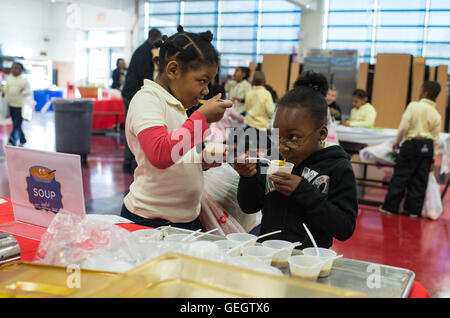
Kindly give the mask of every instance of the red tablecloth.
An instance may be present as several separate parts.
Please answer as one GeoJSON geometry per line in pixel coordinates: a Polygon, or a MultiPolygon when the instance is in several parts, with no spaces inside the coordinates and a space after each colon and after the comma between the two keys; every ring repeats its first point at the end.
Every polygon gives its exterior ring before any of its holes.
{"type": "MultiPolygon", "coordinates": [[[[33,261],[34,257],[39,245],[39,241],[26,238],[16,235],[14,235],[19,244],[21,251],[21,259],[25,261],[33,261]]],[[[11,202],[8,198],[0,198],[8,201],[5,203],[0,203],[0,224],[13,221],[14,220],[13,213],[13,207],[11,202]]],[[[430,296],[426,289],[419,283],[416,281],[414,281],[409,297],[410,298],[430,298],[430,296]]],[[[133,231],[141,229],[148,228],[147,227],[131,223],[123,223],[117,225],[130,231],[133,231]]]]}
{"type": "Polygon", "coordinates": [[[116,124],[120,124],[124,122],[124,115],[115,116],[115,115],[101,114],[103,112],[116,112],[124,114],[124,105],[122,99],[115,98],[113,99],[104,99],[100,100],[96,99],[93,106],[92,130],[104,129],[115,126],[116,124]],[[100,114],[95,114],[99,112],[100,114]]]}

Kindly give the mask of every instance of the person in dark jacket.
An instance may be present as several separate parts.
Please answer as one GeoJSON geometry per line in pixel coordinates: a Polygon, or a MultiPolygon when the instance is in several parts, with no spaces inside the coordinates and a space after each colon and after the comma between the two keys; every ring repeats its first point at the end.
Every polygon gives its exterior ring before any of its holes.
{"type": "Polygon", "coordinates": [[[112,83],[111,88],[121,90],[125,81],[126,70],[126,66],[125,61],[123,58],[118,58],[116,62],[116,69],[113,70],[112,74],[112,78],[113,82],[112,83]]]}
{"type": "Polygon", "coordinates": [[[274,127],[279,129],[280,144],[279,149],[280,153],[285,160],[295,164],[291,174],[277,172],[271,175],[264,175],[258,172],[256,164],[247,162],[241,163],[235,162],[235,169],[240,175],[238,190],[238,202],[244,213],[253,213],[263,210],[260,235],[281,229],[281,233],[264,238],[267,239],[280,239],[294,242],[299,241],[303,244],[301,248],[314,246],[302,225],[302,222],[308,227],[318,245],[325,248],[332,246],[334,238],[344,242],[351,237],[355,229],[358,209],[356,180],[347,153],[338,145],[326,146],[324,142],[327,136],[327,104],[325,98],[328,86],[325,76],[308,71],[300,76],[293,89],[284,95],[279,101],[274,123],[274,127]],[[267,189],[268,178],[274,183],[274,192],[267,189]]]}
{"type": "MultiPolygon", "coordinates": [[[[162,35],[158,29],[153,28],[149,31],[147,40],[135,50],[130,61],[127,71],[124,85],[122,91],[122,97],[125,109],[125,118],[127,114],[129,105],[129,103],[138,90],[139,91],[143,84],[143,80],[146,79],[153,80],[154,69],[153,54],[152,52],[153,48],[153,43],[161,39],[162,35]]],[[[134,156],[131,152],[127,143],[125,142],[124,156],[123,169],[128,172],[133,172],[137,165],[134,156]]]]}
{"type": "Polygon", "coordinates": [[[342,118],[342,112],[340,107],[337,103],[336,101],[338,92],[336,88],[332,87],[330,87],[327,92],[326,99],[331,114],[335,119],[336,120],[340,121],[342,118]]]}

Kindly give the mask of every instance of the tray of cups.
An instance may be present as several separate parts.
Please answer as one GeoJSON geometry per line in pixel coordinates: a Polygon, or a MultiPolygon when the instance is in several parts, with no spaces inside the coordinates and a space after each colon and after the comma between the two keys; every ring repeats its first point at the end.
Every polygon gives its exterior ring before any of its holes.
{"type": "Polygon", "coordinates": [[[246,233],[234,233],[224,236],[212,234],[194,233],[193,231],[167,226],[158,228],[161,232],[164,239],[182,239],[187,236],[193,238],[201,236],[201,240],[213,241],[220,247],[229,252],[230,255],[247,257],[260,260],[267,263],[270,261],[271,265],[279,269],[286,276],[298,279],[314,281],[321,284],[349,289],[362,292],[373,298],[403,298],[408,297],[415,278],[415,273],[407,269],[357,260],[337,256],[334,251],[324,248],[319,248],[319,258],[315,248],[306,248],[300,251],[298,244],[280,240],[267,240],[262,243],[256,242],[257,236],[246,233]]]}

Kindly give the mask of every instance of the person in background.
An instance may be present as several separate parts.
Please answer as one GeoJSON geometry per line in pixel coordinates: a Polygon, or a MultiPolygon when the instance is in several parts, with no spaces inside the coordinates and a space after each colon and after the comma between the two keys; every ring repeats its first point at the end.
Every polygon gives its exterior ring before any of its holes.
{"type": "Polygon", "coordinates": [[[436,99],[440,92],[441,88],[438,82],[432,81],[427,81],[422,84],[420,99],[418,102],[411,102],[407,107],[402,117],[397,133],[396,139],[393,146],[393,150],[400,149],[400,151],[383,205],[378,208],[380,212],[388,214],[397,214],[403,197],[405,196],[404,207],[404,213],[412,217],[416,217],[421,216],[428,181],[428,177],[433,164],[436,153],[441,125],[441,117],[439,113],[436,109],[436,99]],[[400,147],[399,144],[404,139],[406,139],[400,147]]]}
{"type": "Polygon", "coordinates": [[[126,66],[125,61],[123,58],[118,58],[116,62],[116,69],[113,70],[112,75],[112,80],[113,80],[111,88],[115,89],[122,90],[124,82],[125,82],[126,66]]]}
{"type": "Polygon", "coordinates": [[[360,89],[356,89],[352,94],[352,104],[354,108],[351,110],[350,119],[349,121],[342,121],[343,126],[358,127],[374,127],[375,122],[377,113],[375,109],[368,101],[368,96],[365,90],[360,89]]]}
{"type": "Polygon", "coordinates": [[[340,145],[326,146],[328,109],[325,97],[329,84],[323,74],[305,72],[297,80],[293,89],[289,91],[279,100],[273,127],[279,129],[279,151],[283,158],[295,165],[291,174],[277,172],[268,176],[259,173],[255,163],[235,163],[235,169],[240,175],[237,198],[241,209],[246,213],[255,213],[262,210],[261,234],[282,229],[281,233],[269,237],[265,239],[278,239],[303,243],[302,248],[314,246],[302,224],[303,222],[309,228],[318,246],[328,248],[333,245],[333,239],[344,241],[351,237],[354,233],[358,211],[357,190],[355,176],[347,155],[340,145]],[[274,192],[266,189],[269,178],[275,185],[274,192]]]}
{"type": "Polygon", "coordinates": [[[326,97],[327,104],[329,108],[331,116],[333,116],[335,120],[340,121],[342,118],[341,114],[342,112],[340,107],[336,102],[337,97],[338,93],[337,89],[331,86],[328,90],[326,97]]]}
{"type": "Polygon", "coordinates": [[[239,67],[235,69],[234,77],[235,85],[231,87],[229,97],[233,103],[233,108],[241,115],[245,116],[245,99],[247,94],[252,88],[252,87],[248,80],[250,73],[250,69],[247,67],[239,67]]]}
{"type": "MultiPolygon", "coordinates": [[[[153,59],[153,43],[161,39],[161,33],[157,28],[153,28],[149,31],[147,40],[135,50],[130,61],[126,74],[125,81],[122,91],[122,96],[125,109],[125,121],[127,115],[129,104],[131,100],[138,90],[142,87],[144,79],[153,80],[154,68],[155,70],[153,59]]],[[[136,167],[136,161],[133,154],[131,152],[127,143],[125,143],[123,168],[127,172],[133,172],[136,167]]]]}
{"type": "MultiPolygon", "coordinates": [[[[253,78],[252,88],[245,98],[245,110],[246,112],[245,121],[247,125],[247,129],[256,129],[257,143],[257,148],[260,148],[260,143],[258,130],[268,130],[270,127],[270,120],[274,113],[274,104],[271,93],[265,89],[265,74],[261,71],[255,71],[253,78]]],[[[270,140],[268,136],[267,145],[270,145],[270,140]]]]}
{"type": "Polygon", "coordinates": [[[180,25],[177,33],[168,38],[164,36],[160,41],[155,42],[155,46],[160,47],[160,55],[155,58],[159,71],[155,81],[145,79],[142,87],[134,96],[131,101],[125,128],[127,141],[132,151],[136,155],[137,163],[129,193],[124,197],[121,215],[137,224],[155,228],[170,225],[192,230],[202,229],[199,219],[201,197],[204,191],[203,178],[203,169],[221,166],[218,162],[204,162],[203,152],[197,153],[196,148],[210,132],[209,124],[221,120],[226,109],[232,106],[231,101],[220,101],[221,93],[207,101],[188,118],[186,110],[198,104],[208,93],[208,84],[215,77],[219,63],[219,55],[211,43],[213,36],[211,32],[197,33],[184,32],[180,25]]]}
{"type": "Polygon", "coordinates": [[[6,81],[6,85],[2,89],[6,97],[8,107],[9,107],[10,114],[13,124],[13,128],[8,141],[9,145],[24,147],[22,146],[27,142],[22,128],[22,110],[26,97],[31,94],[31,91],[29,81],[21,75],[24,71],[24,68],[22,64],[14,61],[11,68],[11,72],[6,81]]]}

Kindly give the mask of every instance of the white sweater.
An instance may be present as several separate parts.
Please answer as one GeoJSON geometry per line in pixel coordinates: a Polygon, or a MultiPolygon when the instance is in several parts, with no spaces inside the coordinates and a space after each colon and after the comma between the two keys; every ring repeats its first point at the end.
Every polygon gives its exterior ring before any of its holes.
{"type": "Polygon", "coordinates": [[[8,105],[14,107],[23,107],[25,99],[31,92],[29,83],[27,79],[20,75],[16,76],[11,75],[7,78],[5,87],[3,87],[3,91],[5,92],[8,105]]]}

